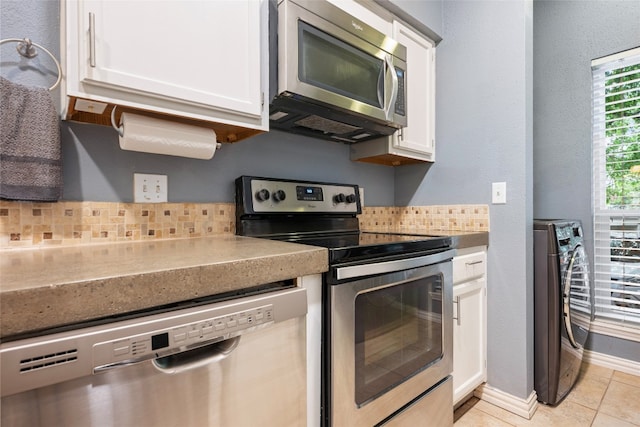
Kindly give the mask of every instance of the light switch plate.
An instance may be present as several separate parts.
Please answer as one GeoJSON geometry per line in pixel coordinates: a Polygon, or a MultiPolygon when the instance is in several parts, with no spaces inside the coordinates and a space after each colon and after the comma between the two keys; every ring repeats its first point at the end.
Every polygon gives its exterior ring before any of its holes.
{"type": "Polygon", "coordinates": [[[493,182],[492,185],[492,204],[506,204],[506,182],[493,182]]]}
{"type": "Polygon", "coordinates": [[[134,203],[162,203],[168,201],[168,180],[167,175],[144,174],[134,173],[134,203]]]}

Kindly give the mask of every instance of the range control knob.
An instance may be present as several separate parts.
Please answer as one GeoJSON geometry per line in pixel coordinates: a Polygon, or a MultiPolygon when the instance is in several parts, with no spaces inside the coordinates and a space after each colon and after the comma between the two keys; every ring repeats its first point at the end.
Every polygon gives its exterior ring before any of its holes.
{"type": "Polygon", "coordinates": [[[334,202],[337,203],[344,203],[346,199],[346,196],[342,193],[340,193],[334,196],[334,202]]]}
{"type": "Polygon", "coordinates": [[[256,199],[261,202],[264,201],[268,200],[270,198],[270,194],[268,190],[266,189],[262,189],[258,191],[257,191],[255,195],[256,199]]]}
{"type": "Polygon", "coordinates": [[[356,198],[355,194],[351,194],[347,196],[346,197],[346,203],[352,203],[356,202],[356,198]]]}
{"type": "Polygon", "coordinates": [[[278,190],[273,193],[272,198],[277,202],[284,201],[286,198],[286,193],[282,190],[278,190]]]}

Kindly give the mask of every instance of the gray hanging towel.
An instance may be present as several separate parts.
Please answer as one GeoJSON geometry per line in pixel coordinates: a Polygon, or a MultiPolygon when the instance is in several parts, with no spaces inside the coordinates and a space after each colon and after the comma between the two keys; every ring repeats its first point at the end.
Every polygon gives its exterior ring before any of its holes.
{"type": "Polygon", "coordinates": [[[32,201],[56,201],[61,198],[63,185],[59,120],[52,98],[47,88],[29,87],[14,83],[0,76],[0,197],[6,199],[32,201]]]}

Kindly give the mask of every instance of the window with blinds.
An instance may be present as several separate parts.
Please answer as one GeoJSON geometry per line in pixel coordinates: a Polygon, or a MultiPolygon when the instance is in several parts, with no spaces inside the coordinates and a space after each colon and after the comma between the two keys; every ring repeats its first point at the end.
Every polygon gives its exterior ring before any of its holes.
{"type": "Polygon", "coordinates": [[[592,61],[593,89],[593,196],[594,222],[594,280],[595,290],[594,301],[596,318],[611,320],[640,328],[640,47],[592,61]]]}

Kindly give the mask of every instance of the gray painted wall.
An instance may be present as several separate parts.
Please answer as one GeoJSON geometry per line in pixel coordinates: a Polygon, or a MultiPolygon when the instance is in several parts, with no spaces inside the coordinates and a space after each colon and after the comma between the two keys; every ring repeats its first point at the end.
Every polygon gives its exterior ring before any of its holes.
{"type": "MultiPolygon", "coordinates": [[[[27,0],[3,0],[0,4],[0,38],[28,38],[46,48],[58,59],[60,58],[59,33],[59,1],[27,0]]],[[[57,70],[54,62],[43,52],[38,51],[38,57],[31,59],[27,59],[17,54],[15,43],[7,43],[0,46],[0,68],[2,76],[11,80],[29,85],[50,87],[57,79],[57,70]]],[[[57,106],[59,102],[58,89],[53,94],[57,106]]]]}
{"type": "MultiPolygon", "coordinates": [[[[563,218],[580,219],[583,224],[587,249],[593,264],[593,233],[591,203],[591,171],[592,167],[591,122],[591,60],[640,45],[640,1],[549,1],[535,0],[534,5],[534,137],[534,216],[543,218],[563,218]]],[[[634,343],[594,334],[586,346],[595,351],[640,362],[640,343],[634,343]]]]}
{"type": "MultiPolygon", "coordinates": [[[[110,127],[63,122],[61,127],[64,169],[64,200],[118,201],[133,202],[133,172],[165,174],[169,178],[169,202],[234,202],[233,182],[236,177],[243,174],[299,179],[354,183],[365,188],[365,201],[368,205],[391,206],[394,201],[394,168],[349,161],[349,146],[274,131],[234,144],[226,144],[208,161],[125,151],[120,150],[116,133],[110,127]]],[[[59,2],[51,0],[3,0],[0,6],[1,17],[0,38],[28,38],[47,48],[59,59],[59,2]]],[[[32,68],[36,71],[25,69],[35,64],[20,58],[13,43],[2,46],[2,75],[14,81],[30,85],[49,86],[55,81],[55,66],[44,61],[41,65],[54,72],[42,74],[39,62],[32,68]]]]}
{"type": "Polygon", "coordinates": [[[169,202],[234,202],[234,179],[241,175],[267,176],[294,179],[355,183],[365,187],[365,204],[377,206],[393,206],[393,169],[388,167],[351,162],[349,158],[349,147],[346,145],[274,131],[232,144],[224,144],[211,160],[200,160],[126,151],[120,149],[116,132],[108,127],[74,123],[62,123],[64,170],[64,200],[133,201],[132,180],[134,172],[167,174],[169,183],[169,202]]]}
{"type": "Polygon", "coordinates": [[[432,31],[438,35],[442,35],[442,0],[389,0],[408,15],[418,20],[428,27],[432,31]]]}
{"type": "Polygon", "coordinates": [[[394,14],[402,20],[412,25],[417,29],[421,31],[438,45],[442,39],[442,0],[358,0],[365,3],[374,1],[394,14]]]}
{"type": "Polygon", "coordinates": [[[491,182],[507,181],[507,205],[490,205],[490,240],[488,256],[488,384],[520,398],[527,398],[533,389],[532,322],[532,146],[531,112],[532,102],[532,3],[524,1],[445,1],[443,5],[443,39],[437,50],[437,127],[436,131],[437,161],[430,167],[419,165],[396,169],[396,205],[416,204],[491,203],[491,182]]]}

